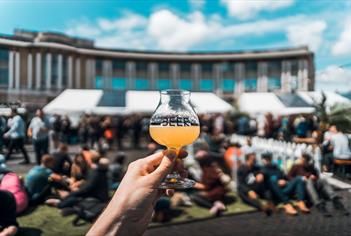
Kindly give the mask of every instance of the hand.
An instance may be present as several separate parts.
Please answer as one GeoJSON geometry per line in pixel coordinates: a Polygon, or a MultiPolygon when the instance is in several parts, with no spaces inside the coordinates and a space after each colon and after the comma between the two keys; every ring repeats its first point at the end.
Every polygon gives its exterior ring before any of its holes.
{"type": "Polygon", "coordinates": [[[314,175],[310,175],[309,179],[310,178],[312,180],[316,180],[318,178],[314,175]]]}
{"type": "MultiPolygon", "coordinates": [[[[163,152],[159,152],[139,160],[133,162],[129,165],[126,173],[112,199],[107,207],[89,231],[87,235],[93,236],[98,235],[142,235],[146,229],[151,218],[156,203],[159,198],[165,191],[167,195],[172,195],[174,191],[169,189],[163,191],[157,188],[166,176],[172,169],[176,162],[176,151],[168,150],[163,152]]],[[[188,154],[181,150],[178,155],[181,158],[183,158],[188,154]]]]}
{"type": "Polygon", "coordinates": [[[281,179],[279,180],[278,181],[278,186],[280,187],[284,187],[286,184],[287,183],[286,180],[282,179],[281,179]]]}
{"type": "Polygon", "coordinates": [[[264,181],[264,175],[260,173],[261,174],[257,174],[255,177],[257,183],[258,182],[259,183],[264,181]]]}

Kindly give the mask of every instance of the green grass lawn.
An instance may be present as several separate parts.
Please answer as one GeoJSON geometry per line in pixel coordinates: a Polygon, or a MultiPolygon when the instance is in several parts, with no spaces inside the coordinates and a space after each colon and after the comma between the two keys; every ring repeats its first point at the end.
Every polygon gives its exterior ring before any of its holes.
{"type": "MultiPolygon", "coordinates": [[[[72,223],[75,216],[62,217],[58,209],[42,205],[38,207],[34,211],[27,215],[22,216],[18,218],[21,228],[19,235],[27,236],[48,235],[53,236],[58,235],[62,236],[69,235],[83,235],[87,232],[91,225],[87,223],[81,226],[73,226],[72,223]]],[[[166,224],[180,223],[189,221],[202,219],[212,217],[206,209],[195,205],[191,207],[180,207],[175,210],[175,217],[166,224]]],[[[236,198],[234,194],[230,194],[230,202],[227,206],[228,210],[223,214],[232,214],[253,211],[253,208],[249,207],[236,198]]],[[[160,226],[160,223],[151,223],[150,227],[160,226]]]]}

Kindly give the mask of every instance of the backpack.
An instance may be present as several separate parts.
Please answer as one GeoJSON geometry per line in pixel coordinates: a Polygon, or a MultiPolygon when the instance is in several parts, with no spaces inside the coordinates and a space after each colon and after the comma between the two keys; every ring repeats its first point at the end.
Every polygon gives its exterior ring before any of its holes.
{"type": "Polygon", "coordinates": [[[77,216],[76,217],[73,222],[73,225],[79,225],[79,221],[82,220],[92,223],[102,212],[106,206],[106,204],[95,198],[86,198],[82,200],[79,203],[73,207],[77,216]]]}

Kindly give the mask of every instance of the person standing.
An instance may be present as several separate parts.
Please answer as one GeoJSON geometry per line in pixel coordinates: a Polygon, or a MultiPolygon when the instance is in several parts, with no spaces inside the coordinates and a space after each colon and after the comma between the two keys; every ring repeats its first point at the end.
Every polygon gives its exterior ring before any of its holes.
{"type": "Polygon", "coordinates": [[[27,132],[29,137],[32,137],[33,143],[37,164],[40,165],[42,156],[45,154],[48,154],[49,138],[49,122],[46,118],[41,108],[36,111],[36,115],[31,121],[27,132]]]}
{"type": "Polygon", "coordinates": [[[9,138],[9,145],[8,152],[6,156],[6,160],[9,160],[14,149],[16,148],[22,151],[24,157],[24,161],[19,164],[28,164],[30,163],[27,152],[24,146],[25,132],[25,123],[21,116],[18,114],[16,109],[12,109],[11,112],[11,118],[12,116],[11,124],[10,128],[4,135],[5,138],[9,138]]]}
{"type": "Polygon", "coordinates": [[[3,151],[4,142],[3,135],[6,130],[7,126],[7,124],[6,119],[2,116],[0,116],[0,153],[4,152],[3,151]]]}

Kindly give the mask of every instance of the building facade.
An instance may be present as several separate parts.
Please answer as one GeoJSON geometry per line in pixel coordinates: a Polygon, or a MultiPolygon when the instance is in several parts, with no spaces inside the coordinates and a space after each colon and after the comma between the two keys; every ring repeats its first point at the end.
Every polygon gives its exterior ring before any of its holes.
{"type": "Polygon", "coordinates": [[[74,38],[58,33],[38,32],[15,30],[13,35],[0,35],[0,101],[20,101],[32,104],[44,104],[63,90],[67,88],[87,89],[130,90],[159,90],[171,88],[177,88],[195,91],[211,91],[223,96],[229,96],[246,92],[273,92],[308,91],[314,89],[314,54],[305,47],[293,48],[278,50],[251,51],[237,52],[203,52],[181,53],[145,51],[135,51],[108,49],[95,47],[92,40],[74,38]]]}

